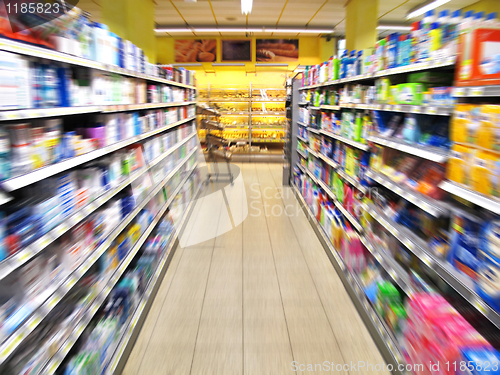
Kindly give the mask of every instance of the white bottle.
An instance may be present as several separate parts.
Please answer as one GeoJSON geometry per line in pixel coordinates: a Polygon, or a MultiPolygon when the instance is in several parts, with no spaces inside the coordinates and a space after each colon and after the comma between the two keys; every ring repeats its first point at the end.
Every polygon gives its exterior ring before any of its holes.
{"type": "Polygon", "coordinates": [[[500,25],[497,18],[497,12],[492,12],[494,13],[491,13],[486,16],[486,20],[482,23],[482,26],[485,28],[500,28],[500,25]]]}

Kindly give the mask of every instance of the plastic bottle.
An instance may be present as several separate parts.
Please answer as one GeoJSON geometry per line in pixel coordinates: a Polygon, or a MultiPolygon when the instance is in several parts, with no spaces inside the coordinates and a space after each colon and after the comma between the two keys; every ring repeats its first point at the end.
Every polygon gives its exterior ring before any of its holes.
{"type": "Polygon", "coordinates": [[[44,85],[42,91],[42,107],[55,107],[59,105],[58,80],[57,71],[54,65],[46,65],[43,70],[43,75],[44,85]]]}
{"type": "Polygon", "coordinates": [[[333,73],[332,79],[334,80],[338,80],[339,78],[340,62],[337,56],[334,56],[333,63],[333,68],[332,75],[333,73]]]}
{"type": "Polygon", "coordinates": [[[486,28],[499,28],[500,26],[498,22],[497,15],[499,14],[496,12],[494,12],[487,15],[485,20],[482,24],[483,27],[486,28]]]}
{"type": "Polygon", "coordinates": [[[331,56],[328,61],[327,66],[327,80],[330,81],[333,79],[333,56],[331,56]]]}
{"type": "Polygon", "coordinates": [[[410,51],[410,63],[414,63],[418,60],[419,52],[418,48],[419,44],[419,38],[420,22],[414,22],[412,25],[412,30],[410,36],[410,42],[411,46],[410,51]]]}
{"type": "Polygon", "coordinates": [[[363,70],[363,50],[359,50],[357,56],[355,66],[355,75],[360,75],[364,73],[363,70]]]}
{"type": "Polygon", "coordinates": [[[377,46],[376,47],[376,57],[377,63],[376,61],[377,67],[377,71],[384,70],[385,68],[385,49],[386,41],[387,40],[383,39],[379,41],[377,46]]]}
{"type": "Polygon", "coordinates": [[[347,50],[345,50],[342,55],[340,61],[340,75],[339,73],[340,79],[346,78],[347,57],[347,50]]]}
{"type": "Polygon", "coordinates": [[[441,47],[441,30],[438,23],[436,22],[431,25],[431,28],[429,33],[429,37],[430,57],[433,58],[437,58],[437,52],[441,47]]]}
{"type": "Polygon", "coordinates": [[[398,52],[396,62],[397,66],[402,66],[405,64],[403,63],[404,57],[404,53],[406,49],[406,39],[407,39],[406,35],[400,35],[399,37],[398,44],[398,48],[399,54],[398,52]]]}
{"type": "Polygon", "coordinates": [[[351,77],[354,76],[354,68],[356,57],[356,50],[352,50],[348,59],[346,74],[347,77],[351,77]]]}
{"type": "Polygon", "coordinates": [[[399,33],[394,33],[388,36],[387,57],[387,68],[394,68],[398,65],[397,61],[398,57],[398,51],[399,33]]]}
{"type": "Polygon", "coordinates": [[[443,45],[447,43],[448,42],[449,34],[450,23],[449,14],[448,10],[444,10],[439,13],[439,16],[437,22],[441,31],[441,41],[443,45]]]}
{"type": "Polygon", "coordinates": [[[422,22],[420,44],[420,60],[422,61],[428,59],[430,56],[430,33],[433,22],[434,24],[435,18],[434,12],[435,11],[431,10],[426,13],[424,18],[422,22]]]}
{"type": "Polygon", "coordinates": [[[461,12],[462,11],[458,10],[452,13],[449,19],[448,38],[447,42],[448,46],[446,52],[447,56],[452,56],[456,55],[457,51],[458,39],[459,29],[459,25],[462,19],[461,16],[461,12]]]}
{"type": "Polygon", "coordinates": [[[458,34],[461,35],[469,32],[472,25],[473,19],[473,11],[469,11],[464,14],[464,15],[459,24],[458,29],[458,34]]]}

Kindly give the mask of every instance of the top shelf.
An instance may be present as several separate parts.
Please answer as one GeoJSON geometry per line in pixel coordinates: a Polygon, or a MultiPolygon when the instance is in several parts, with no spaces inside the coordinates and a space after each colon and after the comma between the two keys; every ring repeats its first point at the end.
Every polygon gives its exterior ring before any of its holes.
{"type": "Polygon", "coordinates": [[[0,50],[29,56],[51,60],[78,66],[86,67],[103,71],[120,74],[126,76],[143,79],[154,82],[162,83],[183,88],[195,89],[195,86],[185,84],[161,78],[148,75],[108,64],[104,64],[99,62],[55,51],[29,44],[22,43],[5,39],[0,39],[0,50]]]}
{"type": "Polygon", "coordinates": [[[455,65],[455,56],[444,59],[437,59],[405,66],[384,70],[374,73],[369,73],[352,77],[334,80],[322,83],[299,88],[299,90],[304,90],[346,83],[366,80],[370,80],[385,76],[407,73],[436,68],[451,67],[455,65]]]}

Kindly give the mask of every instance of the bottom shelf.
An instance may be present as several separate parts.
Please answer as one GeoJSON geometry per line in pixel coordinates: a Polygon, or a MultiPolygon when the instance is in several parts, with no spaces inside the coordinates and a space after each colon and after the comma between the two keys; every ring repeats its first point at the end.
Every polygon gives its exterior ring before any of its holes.
{"type": "Polygon", "coordinates": [[[307,205],[298,188],[293,183],[292,188],[307,218],[317,235],[338,274],[365,324],[370,332],[382,356],[388,365],[392,365],[392,374],[406,374],[405,368],[406,363],[400,351],[395,338],[386,325],[382,322],[366,296],[359,280],[357,276],[352,274],[347,268],[322,228],[307,205]]]}

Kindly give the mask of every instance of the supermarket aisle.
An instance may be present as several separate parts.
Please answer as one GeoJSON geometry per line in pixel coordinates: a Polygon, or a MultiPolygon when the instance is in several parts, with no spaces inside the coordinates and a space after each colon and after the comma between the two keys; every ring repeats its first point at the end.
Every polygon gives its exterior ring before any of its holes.
{"type": "MultiPolygon", "coordinates": [[[[348,364],[364,361],[374,365],[384,362],[328,258],[289,188],[281,189],[282,167],[278,164],[240,164],[244,183],[225,189],[230,211],[221,199],[214,199],[214,194],[205,195],[196,205],[186,234],[191,242],[204,241],[184,248],[178,248],[124,370],[124,374],[286,374],[295,372],[292,361],[297,365],[348,364]],[[203,237],[206,232],[219,234],[214,238],[203,237]],[[223,234],[234,223],[235,227],[223,234]]],[[[358,373],[369,373],[360,369],[358,373]]]]}

